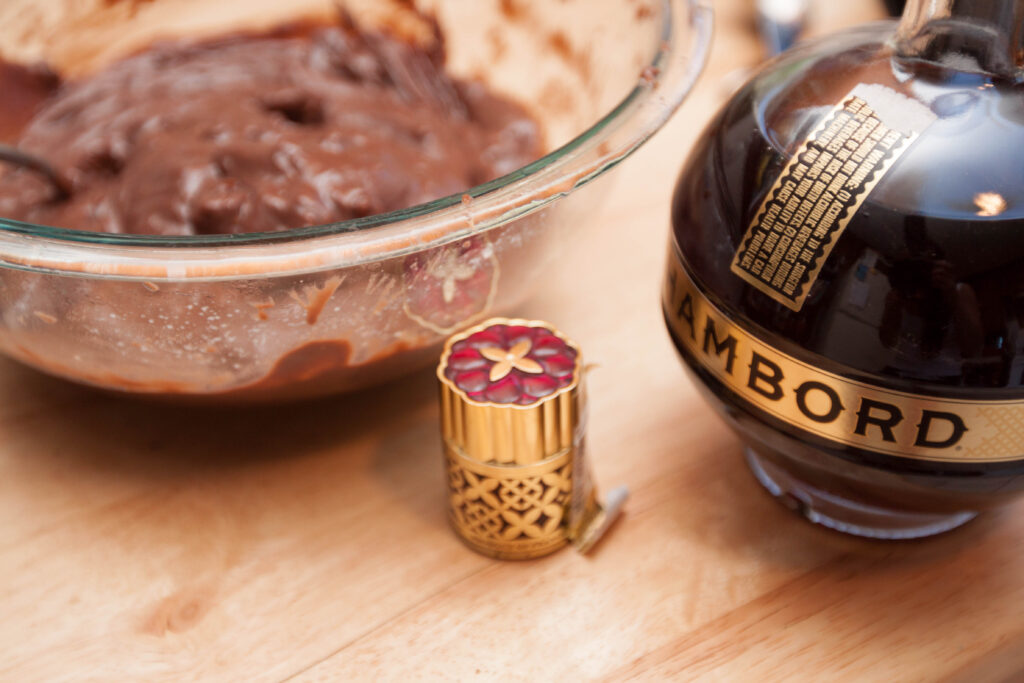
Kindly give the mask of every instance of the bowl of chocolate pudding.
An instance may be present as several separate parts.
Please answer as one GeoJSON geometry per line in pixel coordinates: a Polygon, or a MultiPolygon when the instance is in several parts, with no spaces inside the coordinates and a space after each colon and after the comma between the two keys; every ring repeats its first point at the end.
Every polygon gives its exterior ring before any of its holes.
{"type": "Polygon", "coordinates": [[[0,12],[0,351],[17,361],[62,378],[115,392],[227,403],[283,401],[356,390],[432,363],[445,336],[487,317],[516,309],[585,233],[617,165],[653,134],[680,104],[700,71],[710,39],[710,11],[698,0],[498,0],[402,1],[140,0],[8,0],[0,12]]]}

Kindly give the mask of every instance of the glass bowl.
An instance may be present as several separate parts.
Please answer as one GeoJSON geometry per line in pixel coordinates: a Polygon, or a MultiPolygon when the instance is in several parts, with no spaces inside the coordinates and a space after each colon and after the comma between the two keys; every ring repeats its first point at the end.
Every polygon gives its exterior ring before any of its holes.
{"type": "MultiPolygon", "coordinates": [[[[160,237],[82,232],[0,219],[0,352],[50,374],[112,391],[233,402],[288,400],[351,390],[386,380],[431,362],[445,336],[482,318],[517,307],[536,287],[545,271],[585,233],[585,225],[595,217],[610,170],[648,139],[681,103],[701,69],[710,42],[711,11],[698,0],[627,1],[437,0],[416,5],[436,16],[445,39],[448,70],[457,77],[481,82],[525,106],[541,123],[550,153],[525,167],[465,192],[396,212],[284,232],[225,236],[160,237]]],[[[12,61],[44,60],[73,77],[163,38],[196,37],[336,12],[334,2],[163,0],[157,3],[67,3],[12,0],[0,8],[0,53],[12,61]]],[[[352,2],[345,5],[361,23],[401,26],[406,3],[352,2]]]]}

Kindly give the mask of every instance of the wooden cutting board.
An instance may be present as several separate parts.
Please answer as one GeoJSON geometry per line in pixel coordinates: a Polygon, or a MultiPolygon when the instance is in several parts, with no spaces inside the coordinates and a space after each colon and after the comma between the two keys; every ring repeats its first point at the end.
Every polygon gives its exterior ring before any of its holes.
{"type": "MultiPolygon", "coordinates": [[[[429,371],[365,394],[307,405],[236,413],[203,412],[132,403],[90,393],[0,360],[0,680],[316,680],[448,678],[530,680],[623,679],[814,680],[1020,680],[1024,673],[1024,506],[1016,505],[936,540],[906,543],[868,542],[812,527],[771,500],[745,471],[738,442],[697,397],[663,331],[658,304],[671,187],[683,156],[742,69],[760,59],[745,1],[718,2],[717,43],[702,83],[670,125],[621,170],[609,206],[526,314],[552,320],[579,342],[598,368],[590,374],[590,449],[598,480],[606,488],[625,482],[633,490],[626,515],[590,557],[565,551],[540,561],[501,564],[467,551],[447,528],[433,377],[429,371]]],[[[819,30],[876,14],[876,9],[821,2],[815,20],[819,30]]]]}

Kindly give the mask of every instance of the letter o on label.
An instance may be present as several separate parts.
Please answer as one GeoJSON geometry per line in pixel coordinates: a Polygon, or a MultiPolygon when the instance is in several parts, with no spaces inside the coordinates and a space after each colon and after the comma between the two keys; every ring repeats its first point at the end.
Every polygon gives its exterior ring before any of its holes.
{"type": "Polygon", "coordinates": [[[808,381],[801,384],[795,391],[795,397],[797,405],[802,414],[812,421],[820,423],[828,423],[834,421],[840,414],[844,408],[839,396],[834,389],[823,383],[815,381],[808,381]],[[809,404],[808,394],[813,391],[818,391],[826,396],[829,406],[826,412],[814,412],[809,404]]]}

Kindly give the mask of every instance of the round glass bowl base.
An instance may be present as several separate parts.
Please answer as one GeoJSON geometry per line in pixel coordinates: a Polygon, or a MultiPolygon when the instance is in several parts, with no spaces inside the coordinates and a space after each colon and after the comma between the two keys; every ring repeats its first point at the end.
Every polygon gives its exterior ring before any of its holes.
{"type": "Polygon", "coordinates": [[[848,534],[875,539],[898,540],[919,538],[935,535],[957,528],[975,517],[978,513],[970,511],[943,514],[911,512],[876,506],[849,500],[807,484],[767,459],[763,458],[750,448],[745,448],[746,460],[753,474],[763,487],[784,505],[814,523],[848,534]]]}

